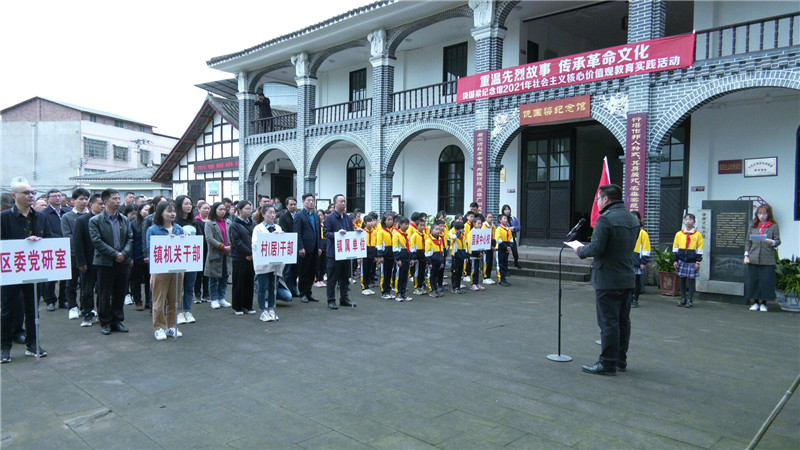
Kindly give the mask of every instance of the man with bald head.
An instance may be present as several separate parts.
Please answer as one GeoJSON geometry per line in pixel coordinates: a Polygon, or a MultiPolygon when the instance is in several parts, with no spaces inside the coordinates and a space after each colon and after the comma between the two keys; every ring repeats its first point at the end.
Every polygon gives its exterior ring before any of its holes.
{"type": "MultiPolygon", "coordinates": [[[[0,363],[10,363],[11,359],[12,336],[16,328],[14,324],[19,322],[20,318],[24,315],[26,334],[26,355],[33,356],[38,352],[40,357],[48,355],[36,342],[35,323],[36,306],[32,284],[9,285],[0,287],[0,358],[0,363]]],[[[17,183],[12,188],[12,196],[14,200],[14,206],[0,213],[0,239],[7,240],[27,239],[35,241],[44,238],[54,237],[48,222],[42,213],[35,211],[32,207],[36,194],[32,187],[26,183],[17,183]]]]}

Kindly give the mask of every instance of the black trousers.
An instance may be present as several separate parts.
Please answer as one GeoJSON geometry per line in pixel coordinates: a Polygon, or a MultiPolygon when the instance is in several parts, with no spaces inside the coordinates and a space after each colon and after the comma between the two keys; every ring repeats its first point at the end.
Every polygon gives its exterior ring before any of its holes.
{"type": "Polygon", "coordinates": [[[317,273],[318,263],[318,252],[317,248],[312,250],[306,251],[305,256],[298,259],[299,273],[299,277],[297,287],[298,292],[302,295],[311,295],[312,287],[317,273]]]}
{"type": "Polygon", "coordinates": [[[381,294],[387,294],[391,293],[392,279],[393,270],[395,266],[395,262],[394,258],[390,258],[384,257],[382,265],[381,288],[381,294]]]}
{"type": "Polygon", "coordinates": [[[101,325],[107,325],[120,323],[124,321],[124,313],[123,309],[124,299],[128,289],[128,281],[130,273],[130,265],[127,261],[122,263],[113,262],[111,266],[96,266],[97,272],[98,300],[98,313],[101,325]]]}
{"type": "Polygon", "coordinates": [[[67,307],[70,308],[77,307],[77,292],[79,287],[81,283],[81,272],[75,264],[73,259],[72,272],[72,278],[66,281],[66,295],[67,307]]]}
{"type": "Polygon", "coordinates": [[[255,284],[255,275],[253,262],[246,260],[232,260],[232,309],[235,311],[249,311],[253,309],[253,299],[255,284]]]}
{"type": "Polygon", "coordinates": [[[92,311],[95,307],[95,289],[97,281],[97,271],[95,266],[89,265],[86,272],[83,273],[81,283],[81,315],[85,318],[92,319],[92,311]]]}
{"type": "Polygon", "coordinates": [[[2,286],[0,293],[0,309],[2,310],[0,314],[0,348],[5,349],[11,349],[13,336],[17,329],[19,321],[24,317],[26,336],[26,346],[30,348],[36,348],[36,334],[35,329],[36,307],[36,301],[32,284],[23,284],[19,285],[2,286]]]}
{"type": "Polygon", "coordinates": [[[56,303],[58,301],[59,306],[66,306],[66,298],[67,280],[61,280],[59,281],[43,282],[43,291],[42,295],[45,302],[48,304],[56,303]],[[57,283],[60,290],[57,297],[55,291],[57,283]]]}
{"type": "Polygon", "coordinates": [[[443,273],[444,260],[441,258],[437,258],[433,257],[430,262],[430,266],[429,283],[431,292],[435,292],[439,288],[441,287],[441,277],[443,273]]]}
{"type": "Polygon", "coordinates": [[[498,259],[498,268],[499,281],[507,281],[508,273],[508,263],[509,255],[507,251],[508,247],[506,243],[501,243],[498,247],[497,251],[498,259]]]}
{"type": "Polygon", "coordinates": [[[368,249],[367,257],[362,259],[361,276],[361,286],[362,290],[367,290],[374,279],[376,266],[375,257],[370,255],[371,252],[368,249]]]}
{"type": "MultiPolygon", "coordinates": [[[[485,264],[483,270],[483,279],[492,279],[492,273],[494,266],[494,250],[490,250],[485,252],[485,264]]],[[[492,240],[492,249],[495,245],[495,240],[492,240]]]]}
{"type": "Polygon", "coordinates": [[[351,260],[344,260],[336,261],[335,258],[326,258],[328,278],[327,283],[327,298],[328,302],[336,302],[336,288],[338,284],[340,294],[340,301],[349,301],[349,289],[351,264],[351,260]]]}
{"type": "Polygon", "coordinates": [[[622,289],[618,290],[596,290],[596,299],[597,321],[601,331],[601,352],[599,360],[604,366],[615,367],[619,364],[626,364],[631,330],[630,316],[632,289],[622,289]]]}
{"type": "Polygon", "coordinates": [[[145,305],[151,305],[151,294],[149,280],[149,264],[142,262],[140,263],[134,263],[130,276],[130,290],[133,300],[136,305],[142,305],[142,287],[144,288],[145,296],[145,305]]]}
{"type": "Polygon", "coordinates": [[[451,267],[451,289],[458,289],[460,285],[463,276],[464,264],[464,259],[453,255],[451,267]]]}
{"type": "Polygon", "coordinates": [[[425,285],[426,271],[427,268],[425,254],[424,250],[417,250],[416,255],[417,264],[415,268],[415,276],[414,274],[415,280],[414,289],[423,289],[427,286],[425,285]]]}
{"type": "Polygon", "coordinates": [[[514,260],[515,266],[519,266],[519,258],[517,240],[515,236],[514,239],[514,245],[510,248],[512,248],[512,255],[514,260]]]}
{"type": "MultiPolygon", "coordinates": [[[[327,269],[327,252],[323,250],[322,254],[319,257],[319,262],[317,270],[316,279],[318,281],[324,281],[325,279],[326,272],[330,272],[327,269]]],[[[348,262],[349,264],[349,259],[348,262]]]]}
{"type": "Polygon", "coordinates": [[[395,260],[403,264],[397,268],[397,285],[396,287],[398,295],[405,295],[409,276],[411,258],[400,258],[395,260]]]}

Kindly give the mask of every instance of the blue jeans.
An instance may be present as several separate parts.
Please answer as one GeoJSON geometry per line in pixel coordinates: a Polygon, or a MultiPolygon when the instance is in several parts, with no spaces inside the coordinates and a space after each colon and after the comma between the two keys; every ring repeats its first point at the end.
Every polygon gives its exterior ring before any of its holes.
{"type": "Polygon", "coordinates": [[[292,295],[290,291],[285,288],[278,286],[276,290],[276,279],[274,271],[270,273],[256,274],[257,288],[257,299],[260,310],[264,310],[275,307],[276,297],[283,301],[289,301],[292,299],[292,295]]]}
{"type": "Polygon", "coordinates": [[[193,298],[194,286],[198,272],[185,272],[184,275],[183,285],[182,306],[182,311],[190,311],[193,302],[193,298]]]}
{"type": "Polygon", "coordinates": [[[212,301],[217,301],[226,299],[227,279],[225,278],[221,278],[209,277],[209,299],[212,301]]]}

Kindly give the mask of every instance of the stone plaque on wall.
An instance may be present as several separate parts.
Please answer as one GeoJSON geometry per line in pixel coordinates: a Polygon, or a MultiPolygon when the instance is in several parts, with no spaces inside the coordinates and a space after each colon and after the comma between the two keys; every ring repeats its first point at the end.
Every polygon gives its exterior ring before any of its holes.
{"type": "Polygon", "coordinates": [[[711,210],[711,219],[710,236],[705,236],[705,247],[710,250],[710,281],[744,282],[746,273],[743,258],[749,222],[752,218],[752,202],[748,201],[728,200],[707,200],[702,202],[702,208],[711,210]]]}

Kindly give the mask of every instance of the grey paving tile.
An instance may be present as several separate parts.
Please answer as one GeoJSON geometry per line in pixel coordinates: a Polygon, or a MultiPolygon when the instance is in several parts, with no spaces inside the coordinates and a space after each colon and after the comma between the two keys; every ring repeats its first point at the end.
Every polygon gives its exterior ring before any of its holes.
{"type": "Polygon", "coordinates": [[[350,449],[369,449],[373,448],[343,434],[331,430],[330,432],[320,435],[299,443],[297,444],[306,449],[341,449],[345,448],[350,449]]]}
{"type": "Polygon", "coordinates": [[[383,437],[372,442],[369,444],[376,448],[381,449],[432,449],[436,447],[420,440],[400,432],[396,432],[391,435],[383,437]]]}

